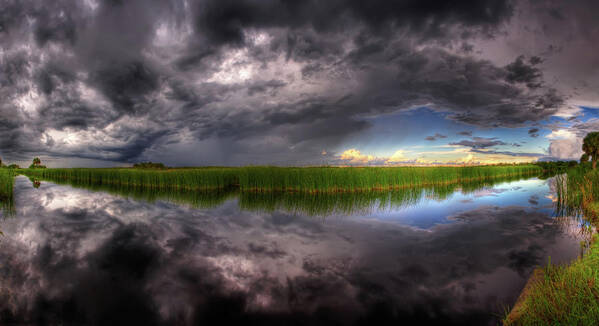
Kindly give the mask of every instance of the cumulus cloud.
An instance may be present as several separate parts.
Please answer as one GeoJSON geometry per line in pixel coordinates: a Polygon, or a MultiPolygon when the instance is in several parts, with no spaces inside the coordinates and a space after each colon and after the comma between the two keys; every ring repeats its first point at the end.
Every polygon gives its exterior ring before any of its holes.
{"type": "Polygon", "coordinates": [[[345,161],[348,163],[355,163],[366,164],[370,162],[375,160],[375,157],[371,155],[366,155],[361,153],[359,150],[355,149],[348,149],[343,152],[339,157],[340,160],[345,161]]]}
{"type": "Polygon", "coordinates": [[[416,163],[414,159],[410,159],[405,155],[409,152],[405,150],[397,150],[391,155],[387,157],[380,157],[363,153],[356,149],[349,149],[342,152],[341,154],[331,158],[331,163],[341,164],[364,165],[390,165],[406,163],[416,163]]]}
{"type": "Polygon", "coordinates": [[[580,158],[582,154],[582,140],[579,138],[567,138],[565,139],[556,139],[551,141],[549,147],[549,156],[554,158],[561,159],[574,159],[576,160],[580,158]]]}
{"type": "Polygon", "coordinates": [[[398,150],[386,160],[385,163],[389,164],[406,162],[408,160],[405,154],[406,154],[406,151],[404,150],[398,150]]]}
{"type": "Polygon", "coordinates": [[[571,159],[578,160],[582,154],[582,146],[583,140],[587,133],[599,130],[599,119],[595,118],[591,118],[584,122],[577,122],[567,127],[557,125],[552,127],[552,132],[546,136],[549,140],[550,143],[548,151],[550,156],[560,159],[571,159]]]}

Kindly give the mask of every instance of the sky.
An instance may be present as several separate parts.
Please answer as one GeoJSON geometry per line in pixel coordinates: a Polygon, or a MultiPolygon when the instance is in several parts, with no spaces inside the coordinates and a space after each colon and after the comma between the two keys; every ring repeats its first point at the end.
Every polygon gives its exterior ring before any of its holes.
{"type": "Polygon", "coordinates": [[[0,0],[0,157],[6,162],[25,164],[38,155],[47,166],[120,166],[142,161],[162,162],[172,166],[273,164],[278,165],[321,165],[467,164],[580,159],[583,135],[599,129],[599,75],[597,1],[479,0],[448,1],[434,0],[304,0],[74,0],[68,1],[0,0]]]}

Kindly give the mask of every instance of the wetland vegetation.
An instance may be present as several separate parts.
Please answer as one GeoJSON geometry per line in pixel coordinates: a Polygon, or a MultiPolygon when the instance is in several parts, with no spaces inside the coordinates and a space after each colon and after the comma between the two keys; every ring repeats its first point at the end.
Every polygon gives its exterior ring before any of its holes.
{"type": "Polygon", "coordinates": [[[539,175],[544,169],[532,164],[512,165],[451,167],[304,167],[300,168],[290,167],[249,167],[231,168],[223,167],[162,169],[140,169],[122,168],[100,169],[34,169],[20,170],[25,175],[53,181],[63,180],[92,185],[107,185],[156,189],[207,190],[237,188],[241,191],[264,191],[319,192],[342,192],[380,190],[389,190],[417,186],[443,185],[464,183],[472,181],[486,181],[501,177],[539,175]]]}
{"type": "MultiPolygon", "coordinates": [[[[504,320],[504,325],[599,325],[599,235],[595,234],[591,243],[581,256],[572,263],[565,265],[553,265],[549,263],[543,268],[537,269],[529,281],[517,303],[504,320]]],[[[581,158],[581,164],[567,169],[565,173],[556,177],[556,211],[562,215],[578,216],[582,218],[582,226],[596,233],[599,220],[599,172],[596,168],[596,163],[599,158],[599,133],[594,132],[587,135],[584,140],[583,147],[584,153],[581,158]]]]}
{"type": "Polygon", "coordinates": [[[121,196],[149,202],[160,200],[181,204],[196,208],[213,208],[223,204],[227,199],[238,198],[239,208],[247,210],[271,212],[279,210],[311,216],[325,216],[337,214],[354,214],[359,212],[363,213],[374,210],[389,210],[412,205],[425,198],[435,200],[443,200],[457,191],[466,194],[501,183],[520,180],[528,177],[523,175],[502,176],[482,179],[472,179],[460,182],[419,185],[398,188],[386,191],[373,190],[369,191],[308,192],[302,191],[243,191],[233,186],[210,190],[199,190],[191,191],[179,188],[142,187],[123,183],[109,183],[89,182],[89,179],[76,179],[43,177],[42,173],[28,173],[34,187],[39,187],[39,178],[59,184],[64,184],[96,191],[102,191],[121,196]]]}
{"type": "Polygon", "coordinates": [[[14,178],[15,174],[12,169],[0,169],[0,209],[6,213],[10,213],[14,208],[13,190],[14,184],[14,178]]]}
{"type": "MultiPolygon", "coordinates": [[[[553,265],[549,263],[543,268],[539,268],[535,273],[524,290],[521,298],[504,321],[504,325],[599,325],[599,237],[596,233],[592,242],[580,257],[570,264],[562,265],[553,265]]],[[[582,165],[567,170],[566,174],[556,177],[556,209],[559,215],[581,216],[583,227],[596,230],[599,214],[599,171],[591,168],[587,165],[582,165]]]]}
{"type": "Polygon", "coordinates": [[[239,197],[239,207],[246,210],[265,211],[282,210],[314,216],[323,216],[335,214],[346,214],[384,208],[391,209],[413,204],[424,198],[441,200],[458,190],[467,193],[502,182],[513,181],[540,174],[543,169],[535,165],[508,165],[502,166],[450,167],[351,168],[347,167],[318,167],[296,168],[262,167],[222,168],[141,169],[137,168],[103,169],[29,169],[20,171],[36,181],[42,180],[102,191],[151,202],[162,200],[184,204],[199,208],[217,207],[230,198],[239,197]]]}

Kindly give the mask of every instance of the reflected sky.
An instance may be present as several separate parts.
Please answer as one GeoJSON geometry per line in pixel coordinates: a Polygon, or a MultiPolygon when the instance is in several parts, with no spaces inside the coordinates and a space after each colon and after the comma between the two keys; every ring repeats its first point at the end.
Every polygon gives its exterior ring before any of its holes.
{"type": "Polygon", "coordinates": [[[199,209],[162,201],[150,202],[44,182],[36,190],[25,177],[18,177],[15,184],[15,215],[0,222],[4,235],[0,242],[0,277],[3,290],[0,296],[0,318],[2,323],[130,325],[191,325],[230,322],[257,324],[358,324],[388,323],[456,325],[493,325],[505,305],[513,304],[532,269],[551,257],[552,262],[569,261],[580,251],[575,221],[558,223],[552,219],[548,182],[535,179],[506,183],[467,193],[457,192],[443,199],[419,200],[415,206],[351,216],[310,217],[283,210],[241,210],[238,198],[233,198],[212,209],[199,209]]]}
{"type": "Polygon", "coordinates": [[[416,203],[399,209],[391,207],[375,212],[370,216],[379,219],[390,220],[421,228],[429,228],[437,224],[450,223],[456,220],[452,216],[461,212],[476,209],[481,206],[489,205],[498,207],[519,206],[527,207],[551,215],[553,211],[553,204],[550,195],[549,180],[541,180],[535,178],[531,179],[500,183],[492,187],[484,187],[471,192],[464,192],[460,190],[441,200],[436,200],[426,195],[416,203]]]}

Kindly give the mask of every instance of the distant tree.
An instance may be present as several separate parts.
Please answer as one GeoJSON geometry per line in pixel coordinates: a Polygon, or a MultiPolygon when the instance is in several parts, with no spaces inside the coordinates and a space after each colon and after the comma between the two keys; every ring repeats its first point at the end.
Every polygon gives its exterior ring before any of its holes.
{"type": "Polygon", "coordinates": [[[10,164],[8,167],[8,168],[13,169],[18,169],[20,168],[19,165],[15,164],[10,164]]]}
{"type": "Polygon", "coordinates": [[[35,157],[32,162],[32,163],[29,167],[30,169],[35,168],[46,168],[46,166],[42,165],[41,164],[41,160],[37,157],[35,157]]]}
{"type": "Polygon", "coordinates": [[[146,162],[142,162],[140,163],[136,163],[132,166],[135,168],[138,169],[164,169],[168,168],[162,163],[146,162]]]}
{"type": "Polygon", "coordinates": [[[591,132],[586,135],[583,141],[582,150],[586,154],[591,158],[592,162],[592,168],[595,169],[596,167],[597,159],[599,159],[599,132],[591,132]]]}

